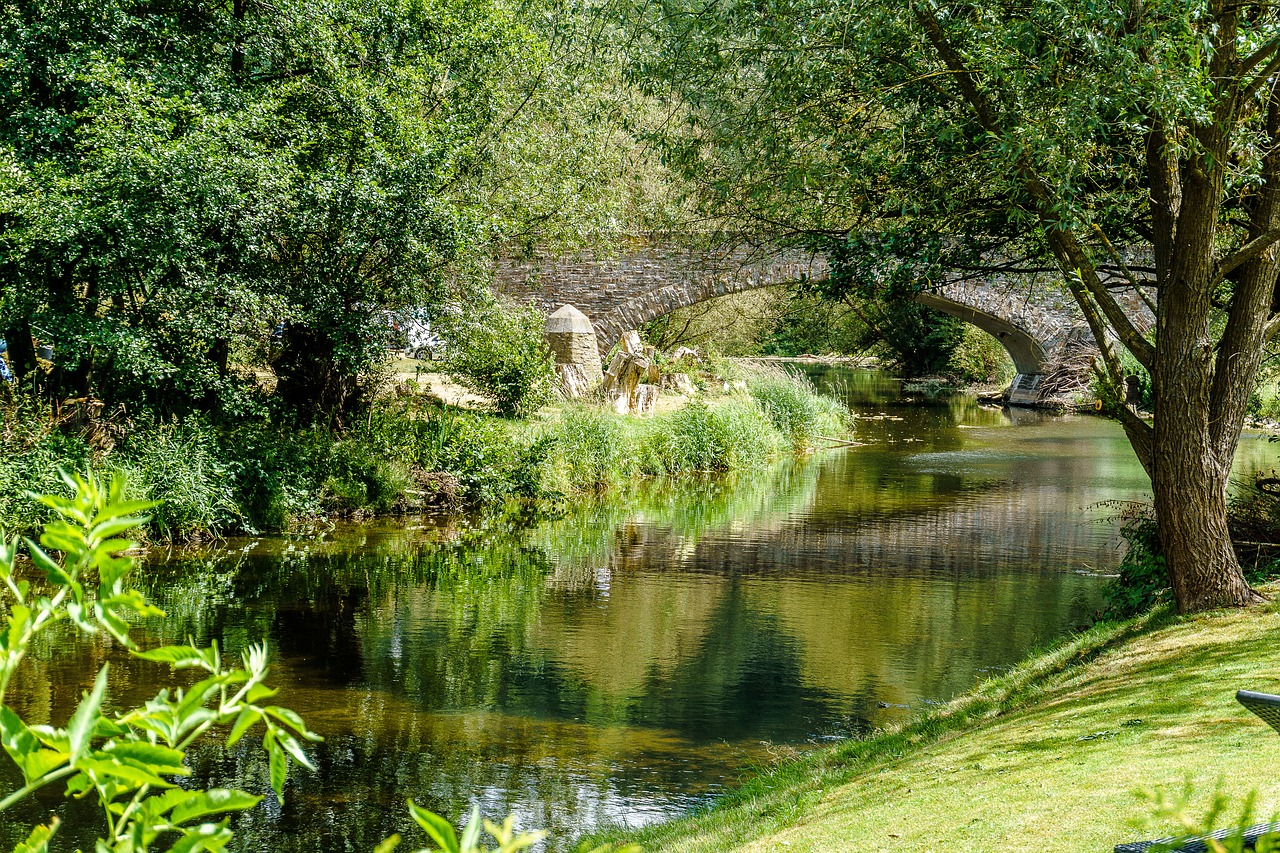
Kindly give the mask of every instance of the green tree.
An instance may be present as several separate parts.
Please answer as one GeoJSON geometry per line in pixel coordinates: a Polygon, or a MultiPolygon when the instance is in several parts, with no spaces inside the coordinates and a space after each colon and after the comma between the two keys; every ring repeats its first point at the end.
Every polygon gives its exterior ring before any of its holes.
{"type": "Polygon", "coordinates": [[[50,0],[19,0],[0,9],[0,50],[7,72],[0,100],[0,322],[17,373],[54,399],[86,393],[166,414],[234,407],[242,397],[232,364],[266,348],[268,332],[281,319],[289,320],[275,360],[278,395],[305,419],[338,422],[361,401],[359,379],[385,358],[389,310],[470,301],[483,287],[492,246],[583,234],[626,209],[606,190],[625,169],[625,151],[613,137],[609,54],[595,49],[583,10],[571,3],[450,0],[314,0],[128,3],[123,0],[72,6],[50,0]],[[38,370],[33,337],[53,345],[52,372],[38,370]]]}
{"type": "Polygon", "coordinates": [[[677,95],[678,133],[652,129],[673,162],[701,186],[706,207],[735,222],[819,245],[833,241],[858,244],[879,276],[907,273],[924,280],[942,270],[982,267],[997,255],[1024,269],[1058,269],[1102,346],[1102,378],[1117,388],[1124,377],[1117,349],[1126,349],[1152,376],[1154,424],[1122,405],[1114,410],[1152,481],[1160,532],[1178,605],[1184,611],[1247,603],[1255,597],[1240,572],[1226,526],[1226,483],[1264,346],[1280,326],[1276,296],[1280,203],[1280,18],[1269,4],[1215,0],[978,2],[830,3],[809,0],[693,4],[671,0],[627,8],[644,37],[633,72],[656,95],[677,95]],[[1116,289],[1127,289],[1154,306],[1155,330],[1147,334],[1123,311],[1116,289]],[[1115,248],[1147,246],[1146,260],[1115,248]]]}

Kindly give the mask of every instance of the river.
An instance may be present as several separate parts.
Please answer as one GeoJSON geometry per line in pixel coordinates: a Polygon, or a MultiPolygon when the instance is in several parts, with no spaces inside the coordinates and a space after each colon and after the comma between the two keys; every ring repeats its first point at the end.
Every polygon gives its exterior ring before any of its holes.
{"type": "MultiPolygon", "coordinates": [[[[877,373],[817,368],[814,381],[851,399],[863,446],[831,450],[746,475],[674,485],[641,485],[625,500],[578,504],[556,519],[430,519],[341,527],[321,537],[237,539],[216,552],[147,563],[143,584],[170,617],[137,633],[143,644],[218,640],[229,652],[266,637],[281,703],[298,710],[326,741],[309,747],[319,772],[293,771],[283,808],[271,798],[238,820],[236,850],[367,851],[391,832],[409,829],[406,798],[456,818],[476,804],[492,818],[514,811],[521,826],[551,828],[557,849],[601,822],[641,825],[705,802],[749,773],[800,750],[860,733],[949,698],[1022,659],[1032,648],[1089,624],[1103,605],[1100,587],[1119,559],[1115,503],[1144,498],[1149,485],[1117,425],[1097,418],[982,407],[965,395],[930,401],[903,395],[899,382],[877,373]]],[[[104,659],[113,661],[113,706],[141,702],[171,678],[163,669],[131,660],[108,647],[76,645],[74,651],[50,650],[19,698],[24,716],[62,721],[104,659]]],[[[207,747],[192,753],[196,780],[266,793],[266,760],[248,739],[229,752],[207,747]]],[[[1272,464],[1272,445],[1247,435],[1239,464],[1247,469],[1272,464]]],[[[68,841],[93,846],[78,805],[62,805],[68,841]]],[[[41,820],[53,800],[26,808],[0,838],[11,847],[23,822],[41,820]]]]}

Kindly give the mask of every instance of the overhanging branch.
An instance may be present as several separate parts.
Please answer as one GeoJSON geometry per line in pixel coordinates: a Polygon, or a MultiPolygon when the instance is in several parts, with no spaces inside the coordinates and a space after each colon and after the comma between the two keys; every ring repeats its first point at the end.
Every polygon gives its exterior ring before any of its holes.
{"type": "Polygon", "coordinates": [[[1260,255],[1280,241],[1280,228],[1274,228],[1245,243],[1241,248],[1226,258],[1216,263],[1213,281],[1214,286],[1220,283],[1237,268],[1260,255]]]}

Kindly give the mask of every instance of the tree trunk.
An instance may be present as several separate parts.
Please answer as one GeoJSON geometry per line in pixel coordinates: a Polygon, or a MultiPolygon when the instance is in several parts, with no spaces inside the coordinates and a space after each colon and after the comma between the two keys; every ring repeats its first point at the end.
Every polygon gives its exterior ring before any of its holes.
{"type": "MultiPolygon", "coordinates": [[[[1157,310],[1156,350],[1152,370],[1154,421],[1153,450],[1153,490],[1161,542],[1178,609],[1184,613],[1222,606],[1244,606],[1254,597],[1241,571],[1230,538],[1227,521],[1227,488],[1233,453],[1220,455],[1213,422],[1225,414],[1214,409],[1215,342],[1211,327],[1215,238],[1223,178],[1221,170],[1205,170],[1203,161],[1195,159],[1187,170],[1191,177],[1183,186],[1183,200],[1177,227],[1177,249],[1170,259],[1170,275],[1162,284],[1157,310]]],[[[1247,385],[1235,392],[1249,394],[1247,385]]]]}
{"type": "Polygon", "coordinates": [[[335,345],[331,339],[301,324],[290,323],[284,335],[283,350],[274,367],[278,380],[276,395],[296,412],[304,422],[340,426],[345,415],[360,404],[360,395],[355,376],[340,369],[335,358],[335,345]]]}
{"type": "Polygon", "coordinates": [[[1206,433],[1194,427],[1198,417],[1157,417],[1154,450],[1157,461],[1153,486],[1158,527],[1172,587],[1179,611],[1184,613],[1224,606],[1243,606],[1253,600],[1254,594],[1243,577],[1228,531],[1226,493],[1230,465],[1219,466],[1205,440],[1206,433]]]}

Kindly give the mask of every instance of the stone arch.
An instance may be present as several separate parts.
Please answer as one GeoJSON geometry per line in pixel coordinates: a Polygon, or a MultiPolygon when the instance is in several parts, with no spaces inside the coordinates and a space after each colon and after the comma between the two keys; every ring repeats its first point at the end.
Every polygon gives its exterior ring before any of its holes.
{"type": "MultiPolygon", "coordinates": [[[[803,250],[764,246],[724,246],[708,248],[672,240],[638,238],[618,253],[598,256],[589,252],[570,257],[497,258],[494,267],[496,289],[512,301],[535,304],[548,314],[568,303],[584,313],[593,322],[602,353],[615,344],[624,332],[676,310],[720,296],[772,285],[827,278],[830,269],[824,257],[803,250]]],[[[1072,297],[1064,290],[1060,273],[1028,275],[997,271],[979,276],[957,277],[933,283],[917,297],[922,303],[973,324],[996,337],[1010,354],[1019,373],[1008,392],[1010,402],[1036,402],[1041,378],[1063,343],[1088,333],[1072,297]]],[[[1151,318],[1138,293],[1117,293],[1118,299],[1142,329],[1150,326],[1151,318]]]]}
{"type": "Polygon", "coordinates": [[[1013,361],[1018,374],[1035,375],[1044,373],[1048,359],[1045,346],[1025,329],[1007,320],[982,311],[972,306],[955,302],[937,293],[925,291],[917,295],[916,302],[973,325],[992,336],[1003,346],[1013,361]]]}

